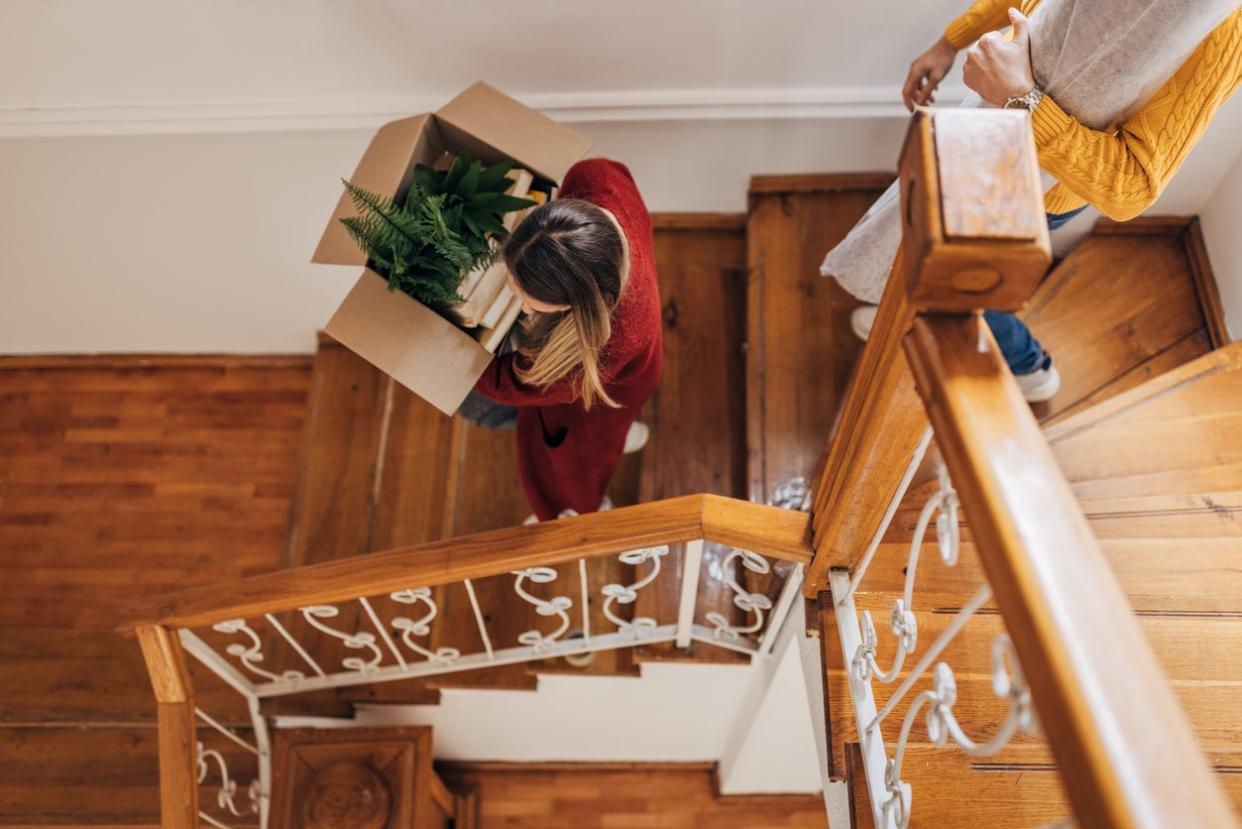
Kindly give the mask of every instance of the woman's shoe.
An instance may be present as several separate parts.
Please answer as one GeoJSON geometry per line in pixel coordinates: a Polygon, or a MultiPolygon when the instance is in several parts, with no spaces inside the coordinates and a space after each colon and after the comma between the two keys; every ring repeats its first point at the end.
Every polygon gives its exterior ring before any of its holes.
{"type": "Polygon", "coordinates": [[[648,441],[650,432],[648,427],[643,422],[635,421],[629,427],[626,437],[623,450],[623,454],[629,454],[637,452],[643,449],[648,441]]]}
{"type": "Polygon", "coordinates": [[[851,326],[854,333],[862,341],[867,341],[874,325],[878,310],[878,306],[872,305],[863,305],[853,311],[850,318],[851,326]]]}
{"type": "Polygon", "coordinates": [[[1015,380],[1025,399],[1032,403],[1046,402],[1054,397],[1059,390],[1061,383],[1059,372],[1055,366],[1049,360],[1046,366],[1025,374],[1015,375],[1015,380]]]}

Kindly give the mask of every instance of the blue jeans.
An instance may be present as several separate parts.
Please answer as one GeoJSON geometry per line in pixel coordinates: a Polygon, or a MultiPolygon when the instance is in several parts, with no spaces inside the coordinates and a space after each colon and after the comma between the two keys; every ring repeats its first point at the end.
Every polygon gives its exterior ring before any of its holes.
{"type": "MultiPolygon", "coordinates": [[[[1028,374],[1051,366],[1052,360],[1024,323],[1011,313],[985,310],[984,317],[1008,366],[1015,375],[1028,374]]],[[[1047,215],[1048,228],[1054,231],[1087,208],[1084,206],[1069,212],[1047,215]]]]}

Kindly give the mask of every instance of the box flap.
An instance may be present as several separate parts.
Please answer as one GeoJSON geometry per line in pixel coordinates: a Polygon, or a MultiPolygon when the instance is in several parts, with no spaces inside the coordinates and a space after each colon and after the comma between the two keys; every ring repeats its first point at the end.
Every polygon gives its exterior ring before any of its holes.
{"type": "Polygon", "coordinates": [[[365,271],[324,329],[329,335],[389,375],[447,415],[455,413],[493,357],[473,338],[419,302],[400,292],[390,292],[384,279],[370,270],[365,271]]]}
{"type": "Polygon", "coordinates": [[[591,148],[592,142],[584,136],[560,124],[539,112],[524,105],[486,83],[477,82],[436,112],[436,117],[526,165],[545,178],[559,182],[570,167],[591,148]]]}
{"type": "MultiPolygon", "coordinates": [[[[431,114],[420,114],[388,123],[376,133],[349,180],[360,187],[391,197],[404,189],[413,170],[412,159],[418,144],[431,118],[431,114]]],[[[339,220],[358,214],[349,196],[344,190],[311,260],[315,263],[352,265],[365,265],[367,257],[339,220]]]]}

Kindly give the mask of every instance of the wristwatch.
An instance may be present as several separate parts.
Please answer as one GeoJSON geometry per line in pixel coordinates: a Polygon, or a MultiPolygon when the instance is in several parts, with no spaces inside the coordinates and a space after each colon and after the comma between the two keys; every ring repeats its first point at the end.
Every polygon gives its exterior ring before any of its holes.
{"type": "Polygon", "coordinates": [[[1033,113],[1044,97],[1044,92],[1036,86],[1022,96],[1008,98],[1004,104],[1004,108],[1021,108],[1033,113]]]}

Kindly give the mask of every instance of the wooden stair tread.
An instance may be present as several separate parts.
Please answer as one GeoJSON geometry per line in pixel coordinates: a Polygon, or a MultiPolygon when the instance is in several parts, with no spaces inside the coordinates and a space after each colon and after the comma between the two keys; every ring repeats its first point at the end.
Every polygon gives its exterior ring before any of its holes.
{"type": "MultiPolygon", "coordinates": [[[[733,222],[666,223],[656,215],[655,256],[663,306],[664,365],[662,380],[641,416],[651,429],[650,442],[642,453],[641,501],[649,501],[703,492],[746,497],[746,380],[745,376],[746,232],[740,216],[733,222]]],[[[677,620],[683,562],[681,549],[676,546],[662,562],[663,575],[639,593],[632,614],[670,624],[677,620]]],[[[705,624],[705,614],[714,611],[738,619],[730,591],[714,575],[727,552],[705,547],[700,575],[696,622],[705,624]]],[[[649,645],[634,649],[635,661],[740,662],[747,657],[729,650],[695,642],[682,651],[669,644],[649,645]]]]}
{"type": "Polygon", "coordinates": [[[1193,243],[1184,221],[1146,224],[1142,233],[1116,235],[1111,225],[1101,224],[1060,261],[1041,285],[1022,315],[1061,370],[1062,388],[1050,402],[1034,406],[1042,418],[1055,418],[1086,408],[1165,370],[1209,351],[1211,341],[1197,289],[1193,243]]]}
{"type": "Polygon", "coordinates": [[[824,253],[840,241],[886,187],[875,174],[840,175],[816,189],[774,189],[775,182],[764,176],[752,180],[747,238],[750,275],[747,304],[747,362],[749,498],[766,503],[776,486],[795,476],[812,480],[862,345],[850,329],[849,316],[860,303],[847,294],[835,280],[820,276],[819,269],[824,253]]]}
{"type": "Polygon", "coordinates": [[[1242,431],[1242,344],[1235,343],[1205,356],[1079,416],[1061,422],[1048,430],[1049,442],[1067,479],[1088,511],[1096,499],[1118,500],[1156,497],[1199,496],[1205,493],[1242,492],[1242,442],[1236,438],[1242,431]]]}
{"type": "MultiPolygon", "coordinates": [[[[1210,616],[1143,615],[1138,620],[1172,685],[1203,748],[1217,766],[1233,768],[1242,764],[1242,737],[1237,712],[1242,709],[1242,678],[1235,674],[1233,656],[1242,645],[1242,614],[1210,616]]],[[[991,687],[991,643],[1005,628],[998,613],[981,612],[968,624],[937,661],[946,661],[953,670],[958,690],[958,701],[953,710],[967,735],[990,734],[1004,719],[1009,703],[995,697],[991,687]]],[[[938,613],[917,612],[920,650],[907,662],[897,681],[877,692],[877,703],[882,706],[927,646],[950,622],[954,613],[948,608],[938,613]]],[[[1008,747],[987,762],[998,764],[1050,761],[1040,736],[1018,735],[1008,747]]],[[[871,609],[880,636],[879,661],[885,667],[892,663],[893,641],[887,627],[889,596],[859,595],[859,610],[871,609]]],[[[830,707],[835,759],[844,763],[844,744],[858,740],[849,706],[830,707]]],[[[830,699],[846,699],[848,692],[844,663],[838,648],[828,650],[828,691],[830,699]]],[[[881,726],[886,743],[894,746],[903,717],[916,694],[911,692],[881,726]]],[[[911,745],[927,745],[926,731],[920,719],[912,732],[911,745]]],[[[914,690],[930,687],[931,678],[927,675],[914,690]]]]}
{"type": "MultiPolygon", "coordinates": [[[[1242,546],[1242,509],[1205,509],[1142,514],[1106,513],[1087,517],[1113,572],[1136,612],[1227,612],[1242,609],[1242,569],[1239,565],[1242,546]]],[[[916,584],[916,603],[921,607],[960,605],[985,578],[969,527],[963,523],[961,547],[957,565],[951,569],[941,562],[933,527],[921,546],[916,584]]],[[[868,593],[900,594],[903,589],[908,552],[918,512],[911,508],[898,511],[859,589],[868,593]]]]}

